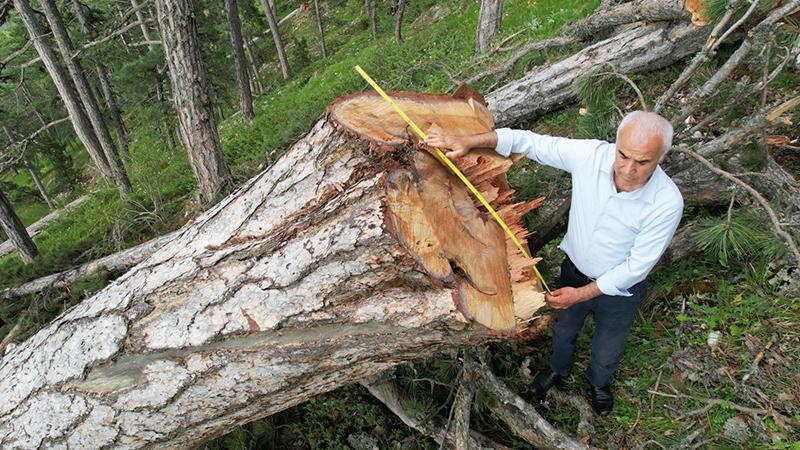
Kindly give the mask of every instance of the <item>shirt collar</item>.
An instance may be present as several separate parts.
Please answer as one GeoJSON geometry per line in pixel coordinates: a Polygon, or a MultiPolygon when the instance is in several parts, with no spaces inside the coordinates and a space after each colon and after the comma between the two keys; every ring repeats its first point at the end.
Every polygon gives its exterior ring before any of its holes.
{"type": "MultiPolygon", "coordinates": [[[[658,183],[657,178],[662,176],[663,170],[659,164],[656,168],[650,178],[642,187],[630,192],[621,192],[617,193],[621,199],[630,200],[642,200],[651,204],[655,202],[656,198],[657,188],[658,183]]],[[[613,167],[616,151],[616,145],[614,144],[610,153],[610,157],[607,156],[607,160],[600,166],[600,171],[607,174],[614,190],[616,193],[616,188],[614,184],[613,175],[613,167]]]]}

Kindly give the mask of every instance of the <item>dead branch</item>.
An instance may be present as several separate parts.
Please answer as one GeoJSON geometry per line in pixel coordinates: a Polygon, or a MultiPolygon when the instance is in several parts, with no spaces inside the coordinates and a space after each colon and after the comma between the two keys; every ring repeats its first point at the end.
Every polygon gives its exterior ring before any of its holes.
{"type": "MultiPolygon", "coordinates": [[[[406,412],[412,409],[407,396],[397,384],[391,380],[391,375],[383,374],[377,377],[361,381],[360,384],[366,388],[374,397],[382,403],[405,424],[423,435],[429,437],[441,445],[445,443],[452,447],[456,446],[456,433],[447,433],[441,428],[434,425],[429,421],[421,421],[406,412]]],[[[505,450],[506,446],[496,443],[476,432],[470,431],[467,449],[479,449],[487,447],[505,450]]]]}
{"type": "Polygon", "coordinates": [[[711,52],[715,52],[724,41],[729,36],[741,26],[754,13],[757,8],[759,4],[759,0],[752,0],[750,6],[740,19],[736,22],[724,33],[720,39],[712,44],[711,48],[711,52]]]}
{"type": "Polygon", "coordinates": [[[50,289],[57,289],[62,288],[81,278],[88,276],[100,270],[105,270],[111,272],[119,272],[131,268],[149,256],[179,234],[180,230],[150,240],[139,245],[84,264],[72,269],[33,280],[14,288],[10,288],[0,291],[0,300],[6,300],[50,289]]]}
{"type": "Polygon", "coordinates": [[[716,91],[719,87],[746,58],[753,47],[760,48],[774,28],[776,23],[800,6],[800,0],[792,0],[780,8],[775,10],[749,32],[739,47],[731,56],[703,86],[693,92],[687,100],[687,104],[671,120],[674,127],[678,128],[703,102],[707,98],[716,91]]]}
{"type": "Polygon", "coordinates": [[[552,449],[565,449],[584,450],[590,447],[571,437],[553,426],[538,413],[535,408],[509,389],[502,381],[498,380],[486,364],[479,362],[472,366],[472,375],[483,388],[494,394],[496,400],[490,408],[492,412],[505,422],[514,434],[537,448],[552,449]]]}
{"type": "MultiPolygon", "coordinates": [[[[475,385],[474,380],[470,377],[461,377],[455,397],[453,406],[454,416],[454,423],[455,445],[456,450],[465,450],[469,448],[470,434],[470,414],[475,392],[475,385]]],[[[474,362],[469,352],[464,352],[464,370],[469,372],[469,368],[474,362]]]]}
{"type": "Polygon", "coordinates": [[[693,58],[691,62],[667,90],[658,98],[652,112],[659,113],[662,109],[669,101],[688,81],[692,77],[699,67],[708,60],[714,43],[717,42],[717,37],[721,31],[727,24],[733,14],[733,1],[728,6],[725,14],[714,28],[709,36],[706,44],[693,58]]]}
{"type": "Polygon", "coordinates": [[[573,395],[568,395],[554,387],[547,392],[547,397],[557,404],[569,406],[577,410],[580,418],[577,428],[578,435],[585,439],[594,435],[595,431],[594,423],[595,417],[595,413],[591,406],[584,397],[573,395]]]}
{"type": "Polygon", "coordinates": [[[735,183],[740,186],[753,196],[767,213],[773,226],[775,234],[784,241],[792,253],[798,264],[800,264],[800,251],[797,247],[792,236],[781,227],[779,218],[767,200],[756,190],[753,187],[726,171],[721,169],[708,160],[692,150],[686,147],[680,148],[679,146],[678,151],[689,155],[699,161],[711,171],[735,183]]]}
{"type": "Polygon", "coordinates": [[[466,81],[467,84],[473,84],[493,75],[499,79],[504,78],[512,69],[515,64],[522,58],[532,52],[539,51],[544,51],[552,48],[561,47],[575,43],[577,40],[571,37],[561,36],[537,41],[533,41],[526,44],[501,65],[475,75],[466,81]]]}

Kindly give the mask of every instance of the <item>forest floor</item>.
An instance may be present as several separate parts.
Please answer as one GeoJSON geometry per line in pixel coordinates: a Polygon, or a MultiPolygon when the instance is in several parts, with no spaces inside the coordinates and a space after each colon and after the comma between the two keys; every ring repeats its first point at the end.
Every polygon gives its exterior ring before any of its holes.
{"type": "MultiPolygon", "coordinates": [[[[800,286],[792,284],[786,263],[757,254],[739,258],[722,258],[715,252],[700,252],[658,270],[651,276],[648,294],[633,329],[615,388],[616,408],[608,418],[596,418],[590,443],[603,448],[665,448],[684,443],[686,448],[800,448],[800,286]]],[[[446,92],[452,85],[451,78],[464,79],[500,63],[512,53],[504,50],[487,59],[475,59],[473,52],[477,5],[467,0],[411,2],[407,9],[403,44],[393,43],[391,15],[379,14],[379,36],[373,39],[361,10],[363,1],[350,0],[328,10],[327,35],[330,57],[320,60],[310,11],[290,24],[289,60],[297,68],[291,81],[282,82],[276,67],[264,67],[262,75],[268,91],[255,99],[256,121],[245,126],[234,113],[219,124],[225,155],[239,183],[270,164],[315,121],[334,97],[366,88],[351,67],[360,63],[384,88],[432,92],[446,92]]],[[[83,175],[85,190],[61,194],[57,202],[62,205],[86,190],[92,199],[33,238],[44,255],[36,265],[24,266],[16,255],[0,258],[0,289],[115,252],[180,227],[199,212],[193,200],[194,180],[182,149],[168,149],[156,124],[157,110],[140,107],[127,118],[134,137],[126,163],[135,191],[129,202],[119,200],[113,187],[96,181],[78,147],[70,149],[83,175]]],[[[244,426],[203,446],[208,449],[367,448],[439,448],[433,441],[408,428],[361,386],[348,386],[262,420],[244,426]]],[[[587,15],[600,1],[507,0],[501,40],[518,32],[508,46],[553,35],[566,22],[587,15]]],[[[418,407],[410,415],[447,417],[458,372],[458,352],[428,361],[399,367],[395,374],[418,407]]],[[[70,306],[105,286],[117,274],[98,274],[74,284],[67,292],[50,292],[0,304],[1,337],[20,321],[24,325],[21,340],[70,306]]],[[[550,346],[547,334],[534,342],[491,344],[493,370],[520,393],[525,391],[526,380],[545,365],[550,346]]],[[[580,114],[576,104],[522,126],[554,135],[613,139],[611,125],[580,114]]],[[[563,176],[526,162],[509,174],[519,199],[531,198],[563,184],[563,176]]],[[[494,399],[479,389],[474,406],[472,427],[513,448],[531,448],[517,439],[485,408],[494,399]]],[[[562,391],[569,395],[583,395],[588,383],[582,375],[589,358],[591,319],[579,338],[573,375],[562,391]]],[[[650,75],[632,77],[652,103],[682,68],[674,66],[650,75]]],[[[572,434],[579,434],[577,412],[547,399],[538,406],[549,420],[572,434]]],[[[566,48],[523,57],[508,77],[515,78],[531,66],[548,63],[576,49],[566,48]]],[[[556,268],[562,257],[553,242],[539,252],[545,259],[546,277],[557,280],[556,268]]],[[[48,212],[31,196],[19,208],[26,226],[48,212]]],[[[725,216],[726,210],[687,208],[683,220],[713,221],[725,216]]],[[[798,157],[775,155],[796,176],[800,176],[798,157]]],[[[635,106],[632,93],[623,91],[616,102],[622,110],[635,106]]],[[[33,183],[22,174],[6,181],[29,187],[33,183]]],[[[492,76],[475,86],[483,90],[497,82],[492,76]]],[[[757,220],[743,211],[736,220],[757,220]]],[[[797,87],[800,78],[779,80],[797,87]]]]}

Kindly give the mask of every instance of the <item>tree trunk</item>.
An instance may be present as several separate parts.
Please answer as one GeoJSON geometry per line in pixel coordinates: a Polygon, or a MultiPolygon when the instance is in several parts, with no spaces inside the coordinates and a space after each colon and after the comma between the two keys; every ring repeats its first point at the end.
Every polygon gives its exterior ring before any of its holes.
{"type": "Polygon", "coordinates": [[[575,87],[578,80],[607,64],[611,64],[621,73],[641,73],[668,66],[699,50],[705,42],[710,31],[709,27],[698,27],[687,22],[671,23],[662,23],[643,25],[618,34],[588,47],[569,57],[555,63],[533,69],[524,76],[493,91],[486,98],[499,126],[506,126],[527,119],[532,119],[576,99],[575,87]]]}
{"type": "Polygon", "coordinates": [[[175,148],[176,146],[173,136],[174,132],[167,119],[169,116],[169,109],[166,104],[167,102],[162,84],[163,80],[160,73],[158,73],[156,81],[156,94],[162,114],[164,117],[164,121],[159,124],[159,128],[163,130],[167,142],[168,148],[175,148]]]}
{"type": "Polygon", "coordinates": [[[489,50],[489,45],[493,39],[497,36],[500,30],[504,0],[481,0],[480,7],[477,30],[476,51],[479,55],[489,50]]]}
{"type": "Polygon", "coordinates": [[[288,62],[280,35],[280,31],[275,17],[274,10],[270,6],[268,0],[261,0],[262,7],[264,10],[276,49],[282,74],[284,79],[288,79],[290,75],[289,70],[288,62]]]}
{"type": "Polygon", "coordinates": [[[397,0],[397,4],[395,13],[394,34],[396,43],[400,44],[402,41],[402,22],[405,8],[406,4],[406,0],[397,0]]]}
{"type": "Polygon", "coordinates": [[[239,95],[243,121],[247,123],[251,122],[254,116],[252,104],[252,97],[250,87],[250,81],[248,76],[243,48],[241,29],[241,24],[238,12],[237,0],[224,0],[227,18],[230,31],[230,36],[234,59],[238,86],[239,95]]]}
{"type": "Polygon", "coordinates": [[[189,162],[198,181],[201,203],[209,205],[230,181],[231,175],[223,155],[209,95],[209,86],[200,52],[193,4],[191,0],[157,0],[156,5],[162,43],[169,70],[174,101],[180,125],[179,131],[182,142],[189,156],[189,162]]]}
{"type": "MultiPolygon", "coordinates": [[[[35,258],[39,256],[39,252],[21,221],[13,210],[5,195],[0,190],[0,225],[8,237],[13,246],[18,250],[22,260],[25,264],[29,264],[33,262],[35,258]]],[[[2,443],[2,438],[0,438],[0,443],[2,443]]]]}
{"type": "MultiPolygon", "coordinates": [[[[47,205],[49,210],[53,210],[54,208],[53,204],[41,179],[38,172],[34,166],[30,164],[29,160],[26,155],[21,152],[21,149],[18,148],[24,166],[29,172],[43,199],[47,205]]],[[[11,147],[17,147],[17,143],[11,134],[7,126],[3,126],[4,133],[9,141],[11,147]]]]}
{"type": "Polygon", "coordinates": [[[324,30],[322,22],[321,12],[320,12],[318,0],[313,0],[313,4],[316,23],[320,39],[321,54],[323,59],[327,57],[327,53],[325,41],[324,30]]]}
{"type": "MultiPolygon", "coordinates": [[[[140,29],[145,40],[150,43],[151,39],[149,31],[145,18],[138,0],[130,0],[133,9],[134,9],[137,20],[139,23],[140,29]]],[[[147,46],[152,49],[152,45],[147,46]]]]}
{"type": "Polygon", "coordinates": [[[117,148],[110,136],[104,120],[97,105],[96,100],[77,58],[73,58],[72,46],[61,16],[56,7],[54,0],[42,0],[41,5],[47,20],[51,27],[55,41],[64,60],[77,90],[95,134],[110,166],[113,178],[121,195],[125,196],[131,193],[130,182],[120,159],[117,148]]]}
{"type": "MultiPolygon", "coordinates": [[[[383,108],[382,125],[366,113],[383,103],[375,94],[359,94],[337,100],[326,115],[278,161],[186,227],[158,251],[96,295],[69,310],[24,343],[9,349],[0,366],[0,444],[10,448],[63,444],[85,448],[108,446],[189,448],[244,423],[281,411],[317,395],[385,370],[401,362],[430,356],[447,347],[496,339],[498,333],[512,334],[544,304],[542,291],[529,266],[503,232],[473,200],[464,185],[431,155],[410,145],[404,122],[383,108]]],[[[490,151],[478,151],[456,162],[522,239],[520,216],[538,203],[513,205],[505,174],[511,163],[490,151]]],[[[432,109],[439,124],[471,133],[491,130],[489,110],[475,102],[443,96],[397,94],[393,96],[418,123],[430,123],[432,109]]]]}
{"type": "MultiPolygon", "coordinates": [[[[31,237],[35,236],[37,233],[63,214],[70,211],[86,201],[89,197],[84,195],[58,210],[53,211],[29,226],[27,227],[26,232],[31,237]]],[[[0,243],[0,256],[4,256],[12,252],[14,248],[10,240],[0,243]]]]}
{"type": "Polygon", "coordinates": [[[116,102],[116,97],[109,82],[107,70],[103,64],[97,64],[96,69],[106,105],[110,113],[118,139],[124,151],[128,152],[128,145],[130,138],[123,121],[122,117],[116,102]]]}
{"type": "Polygon", "coordinates": [[[371,32],[373,39],[377,38],[377,33],[376,10],[376,0],[367,0],[368,4],[368,8],[371,32]]]}
{"type": "Polygon", "coordinates": [[[32,41],[58,91],[67,111],[74,129],[98,169],[104,177],[113,180],[113,175],[107,159],[91,127],[83,109],[62,69],[57,63],[55,55],[44,38],[45,33],[35,18],[34,13],[27,0],[15,0],[14,4],[27,30],[32,41]]]}
{"type": "Polygon", "coordinates": [[[264,88],[261,81],[259,69],[260,65],[256,58],[256,55],[249,40],[244,38],[243,42],[244,46],[251,68],[251,75],[250,79],[254,84],[257,89],[256,92],[260,94],[264,92],[264,88]]]}

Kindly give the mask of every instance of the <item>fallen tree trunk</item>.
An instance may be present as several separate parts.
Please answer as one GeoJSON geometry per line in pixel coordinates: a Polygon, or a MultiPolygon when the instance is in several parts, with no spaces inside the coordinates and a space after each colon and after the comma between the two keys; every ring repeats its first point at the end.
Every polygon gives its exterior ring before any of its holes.
{"type": "Polygon", "coordinates": [[[150,240],[144,243],[112,254],[87,263],[72,269],[38,278],[13,288],[6,288],[0,292],[0,300],[7,300],[30,294],[41,292],[50,289],[60,289],[70,285],[77,280],[86,277],[103,270],[112,273],[119,273],[135,266],[178,235],[181,231],[177,231],[150,240]]]}
{"type": "Polygon", "coordinates": [[[641,73],[668,66],[699,50],[705,42],[710,31],[709,27],[699,27],[687,22],[659,22],[630,29],[587,47],[575,54],[552,64],[531,70],[522,78],[509,83],[491,92],[486,98],[498,126],[508,126],[526,119],[534,118],[575,100],[577,80],[609,64],[622,73],[641,73]]]}
{"type": "MultiPolygon", "coordinates": [[[[378,96],[360,94],[338,100],[312,130],[273,165],[186,227],[155,253],[99,293],[58,317],[55,321],[5,355],[0,366],[0,446],[4,448],[68,447],[191,447],[242,424],[288,408],[311,397],[383,371],[399,363],[428,356],[447,347],[496,339],[497,333],[511,335],[544,304],[542,291],[529,266],[495,223],[479,210],[463,185],[430,155],[410,146],[403,121],[387,111],[378,96]]],[[[482,132],[494,126],[487,107],[475,101],[447,97],[397,94],[400,104],[427,130],[441,125],[461,133],[482,132]]],[[[490,151],[478,151],[457,163],[521,238],[520,215],[536,206],[541,200],[515,205],[504,175],[511,163],[490,151]]]]}
{"type": "MultiPolygon", "coordinates": [[[[48,214],[26,228],[29,235],[33,237],[41,230],[58,218],[63,214],[68,212],[75,208],[87,200],[89,199],[88,195],[84,195],[71,202],[63,208],[52,212],[48,214]]],[[[0,256],[4,256],[13,252],[15,248],[9,240],[0,243],[0,256]]]]}

